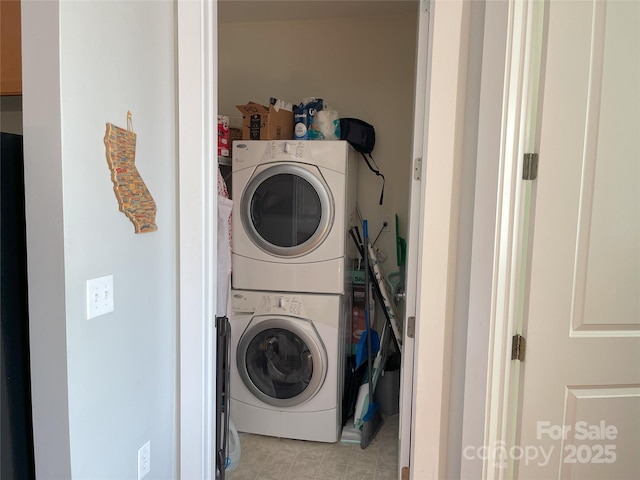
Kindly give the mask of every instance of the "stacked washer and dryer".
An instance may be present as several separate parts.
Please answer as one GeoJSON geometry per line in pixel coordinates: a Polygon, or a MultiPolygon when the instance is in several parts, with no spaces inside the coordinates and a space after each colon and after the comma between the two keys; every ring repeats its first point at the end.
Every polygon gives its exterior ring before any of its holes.
{"type": "Polygon", "coordinates": [[[349,227],[358,223],[356,212],[357,168],[356,154],[346,141],[236,141],[233,146],[232,189],[234,196],[232,223],[231,367],[230,390],[231,415],[239,431],[295,439],[334,442],[340,437],[345,363],[349,350],[351,298],[350,275],[355,249],[348,235],[349,227]]]}

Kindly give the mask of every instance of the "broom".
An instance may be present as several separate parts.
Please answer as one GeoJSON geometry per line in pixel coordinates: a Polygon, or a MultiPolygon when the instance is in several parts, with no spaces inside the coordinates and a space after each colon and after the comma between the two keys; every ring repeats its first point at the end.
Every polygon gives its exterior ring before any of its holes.
{"type": "Polygon", "coordinates": [[[361,448],[366,449],[382,426],[383,420],[380,410],[379,405],[373,403],[373,367],[371,337],[371,328],[369,318],[369,304],[370,300],[369,295],[369,264],[368,253],[366,247],[368,244],[368,228],[367,221],[363,219],[363,233],[365,249],[364,261],[365,279],[365,301],[364,314],[367,333],[367,353],[368,385],[369,395],[367,412],[363,418],[361,441],[361,448]]]}

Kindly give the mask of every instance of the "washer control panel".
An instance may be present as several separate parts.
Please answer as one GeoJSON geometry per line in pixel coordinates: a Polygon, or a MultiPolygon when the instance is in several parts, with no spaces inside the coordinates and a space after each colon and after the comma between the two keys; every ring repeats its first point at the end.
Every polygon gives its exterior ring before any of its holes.
{"type": "Polygon", "coordinates": [[[297,295],[273,293],[264,294],[259,297],[252,295],[246,295],[237,291],[232,293],[232,311],[236,314],[256,314],[254,315],[274,314],[287,315],[306,318],[306,312],[303,300],[301,296],[297,295]]]}
{"type": "Polygon", "coordinates": [[[264,295],[262,304],[260,309],[260,313],[281,314],[285,314],[295,316],[304,316],[304,306],[301,298],[294,295],[271,294],[269,295],[264,295]]]}

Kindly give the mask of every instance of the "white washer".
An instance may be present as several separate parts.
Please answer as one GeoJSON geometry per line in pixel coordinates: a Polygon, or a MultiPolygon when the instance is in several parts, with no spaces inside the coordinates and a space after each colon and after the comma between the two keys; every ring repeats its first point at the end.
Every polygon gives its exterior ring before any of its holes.
{"type": "Polygon", "coordinates": [[[340,436],[345,361],[349,339],[347,330],[348,312],[346,295],[303,294],[233,290],[232,294],[231,335],[230,411],[238,431],[287,438],[327,442],[336,442],[340,436]]]}
{"type": "Polygon", "coordinates": [[[350,226],[359,224],[356,216],[357,162],[356,153],[346,141],[290,141],[236,141],[233,146],[232,175],[232,190],[234,194],[232,233],[232,285],[234,289],[341,294],[347,291],[349,271],[356,251],[348,232],[350,226]]]}

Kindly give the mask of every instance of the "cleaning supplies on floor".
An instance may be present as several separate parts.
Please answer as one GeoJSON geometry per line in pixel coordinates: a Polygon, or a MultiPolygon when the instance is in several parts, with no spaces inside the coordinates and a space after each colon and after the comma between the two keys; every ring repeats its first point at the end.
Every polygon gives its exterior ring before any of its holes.
{"type": "Polygon", "coordinates": [[[361,445],[362,436],[362,432],[360,428],[356,428],[353,421],[353,417],[346,422],[343,428],[341,435],[341,443],[347,445],[361,445]]]}
{"type": "Polygon", "coordinates": [[[241,450],[241,446],[238,432],[231,418],[229,418],[229,436],[228,451],[226,461],[225,471],[230,472],[234,471],[238,467],[240,460],[241,450]]]}
{"type": "MultiPolygon", "coordinates": [[[[363,419],[361,441],[361,448],[366,449],[382,426],[383,422],[382,415],[378,404],[374,403],[373,393],[375,385],[376,376],[374,370],[373,353],[372,349],[373,345],[373,333],[369,316],[369,275],[365,275],[365,319],[367,334],[366,342],[367,344],[367,365],[368,377],[367,381],[368,387],[367,411],[363,419]]],[[[369,245],[368,228],[367,220],[363,220],[363,240],[365,246],[369,245]]],[[[369,269],[368,255],[365,253],[364,268],[367,274],[369,269]]],[[[378,370],[380,367],[380,350],[376,356],[378,370]]]]}
{"type": "Polygon", "coordinates": [[[380,405],[380,410],[384,416],[390,416],[399,412],[400,365],[401,360],[399,352],[393,352],[388,355],[384,368],[379,378],[374,395],[374,401],[380,405]]]}
{"type": "MultiPolygon", "coordinates": [[[[371,244],[368,239],[368,231],[366,240],[362,240],[357,227],[352,227],[349,233],[365,263],[365,278],[374,288],[375,297],[383,307],[383,312],[386,320],[382,327],[379,337],[379,343],[376,349],[372,345],[367,348],[360,344],[360,362],[364,356],[367,360],[362,382],[359,383],[354,409],[349,402],[345,411],[353,412],[353,416],[343,423],[341,442],[345,444],[357,443],[357,439],[359,434],[361,448],[366,448],[382,426],[381,405],[375,403],[373,395],[386,363],[390,348],[395,344],[397,355],[399,360],[401,344],[395,312],[388,296],[383,294],[384,284],[384,276],[376,264],[375,257],[371,244]],[[376,359],[370,361],[374,354],[376,359]]],[[[372,340],[371,325],[367,325],[367,336],[372,340]]],[[[354,362],[354,373],[358,371],[358,362],[354,362]]],[[[367,312],[367,324],[371,312],[367,312]]],[[[370,305],[368,297],[364,303],[370,305]]],[[[370,291],[366,285],[365,292],[370,291]]],[[[350,396],[348,402],[354,401],[350,396]]]]}

